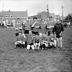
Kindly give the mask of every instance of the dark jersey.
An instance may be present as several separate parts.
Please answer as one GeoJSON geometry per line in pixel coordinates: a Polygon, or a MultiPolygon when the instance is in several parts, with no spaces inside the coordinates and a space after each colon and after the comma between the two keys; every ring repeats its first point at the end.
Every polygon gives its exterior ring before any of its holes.
{"type": "Polygon", "coordinates": [[[55,24],[54,28],[53,29],[53,33],[56,33],[56,36],[59,37],[61,32],[64,31],[63,25],[61,24],[57,24],[59,23],[55,24]]]}

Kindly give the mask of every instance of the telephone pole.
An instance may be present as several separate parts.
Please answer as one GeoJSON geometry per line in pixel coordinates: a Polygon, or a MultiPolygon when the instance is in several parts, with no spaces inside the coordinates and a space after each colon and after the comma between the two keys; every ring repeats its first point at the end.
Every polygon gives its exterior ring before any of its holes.
{"type": "Polygon", "coordinates": [[[62,4],[62,24],[63,22],[63,12],[64,6],[62,4]]]}
{"type": "Polygon", "coordinates": [[[47,6],[47,18],[49,18],[49,12],[48,3],[47,6]]]}

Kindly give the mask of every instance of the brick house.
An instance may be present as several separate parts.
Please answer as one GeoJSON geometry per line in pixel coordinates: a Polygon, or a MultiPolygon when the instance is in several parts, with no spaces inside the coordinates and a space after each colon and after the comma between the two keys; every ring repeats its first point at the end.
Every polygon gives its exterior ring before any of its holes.
{"type": "MultiPolygon", "coordinates": [[[[0,20],[1,22],[5,21],[6,24],[12,24],[13,21],[14,23],[15,24],[19,25],[23,20],[28,18],[28,14],[27,10],[25,11],[12,11],[8,10],[10,11],[1,11],[0,14],[0,20]]],[[[14,25],[14,26],[15,26],[16,25],[14,25]]]]}

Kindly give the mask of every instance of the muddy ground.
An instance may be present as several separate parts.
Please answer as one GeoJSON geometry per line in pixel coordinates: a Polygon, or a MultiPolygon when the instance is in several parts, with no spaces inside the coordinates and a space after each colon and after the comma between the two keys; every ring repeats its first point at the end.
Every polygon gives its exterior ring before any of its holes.
{"type": "Polygon", "coordinates": [[[55,48],[54,50],[54,48],[46,50],[34,51],[30,50],[32,51],[28,51],[25,49],[15,49],[14,43],[16,39],[15,35],[13,34],[15,33],[14,29],[2,29],[1,27],[0,32],[0,72],[72,72],[72,27],[70,28],[65,29],[65,31],[63,33],[63,48],[59,49],[61,48],[55,48]]]}

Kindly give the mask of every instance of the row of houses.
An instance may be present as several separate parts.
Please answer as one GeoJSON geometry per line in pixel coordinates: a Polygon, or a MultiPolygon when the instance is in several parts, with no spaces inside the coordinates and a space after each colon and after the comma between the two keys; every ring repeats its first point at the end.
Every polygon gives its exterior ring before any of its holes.
{"type": "MultiPolygon", "coordinates": [[[[25,11],[12,11],[8,10],[10,11],[1,11],[0,13],[0,17],[3,18],[27,18],[31,19],[33,16],[28,17],[28,11],[27,10],[25,11]]],[[[35,16],[39,19],[44,19],[49,18],[49,20],[60,19],[62,18],[58,15],[53,14],[55,13],[49,13],[45,11],[43,11],[41,12],[36,15],[35,16]],[[49,14],[49,15],[48,16],[48,14],[49,14]]]]}
{"type": "Polygon", "coordinates": [[[41,12],[36,15],[28,17],[31,21],[32,20],[35,19],[33,18],[38,19],[42,21],[41,24],[43,23],[48,25],[46,26],[53,26],[56,22],[57,20],[61,20],[61,17],[58,15],[53,14],[55,13],[49,13],[45,11],[43,11],[41,12]]]}
{"type": "Polygon", "coordinates": [[[9,17],[14,18],[27,18],[28,17],[28,13],[26,9],[26,11],[12,11],[8,10],[10,11],[1,11],[0,13],[0,17],[4,17],[5,18],[9,17]]]}
{"type": "MultiPolygon", "coordinates": [[[[55,13],[49,13],[45,11],[43,11],[41,12],[36,15],[35,14],[35,18],[36,17],[39,19],[43,19],[41,20],[49,19],[47,20],[51,21],[61,20],[61,17],[58,15],[53,14],[55,13]]],[[[30,16],[29,19],[33,19],[34,16],[33,16],[30,16]]]]}
{"type": "Polygon", "coordinates": [[[58,15],[53,14],[55,13],[49,13],[44,11],[39,13],[36,15],[32,16],[28,16],[28,11],[27,10],[25,11],[12,11],[8,10],[10,11],[1,11],[0,14],[0,22],[3,23],[1,22],[8,24],[13,24],[13,26],[20,26],[20,24],[23,24],[21,23],[28,19],[30,21],[31,19],[32,21],[35,16],[36,18],[41,20],[45,20],[44,23],[52,24],[51,23],[51,22],[55,22],[57,20],[62,18],[58,15]]]}
{"type": "Polygon", "coordinates": [[[27,10],[25,11],[12,11],[8,10],[10,11],[1,11],[0,14],[0,23],[5,23],[6,25],[9,24],[7,25],[12,24],[14,25],[12,26],[17,26],[21,24],[22,24],[22,22],[28,18],[28,14],[27,10]],[[16,24],[18,25],[15,25],[16,24]]]}

